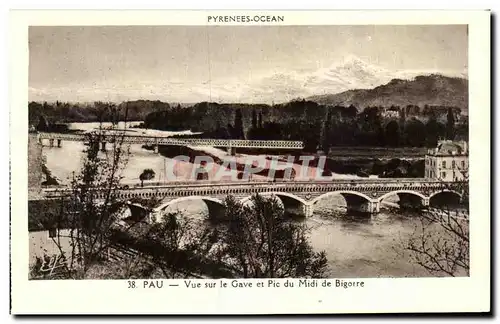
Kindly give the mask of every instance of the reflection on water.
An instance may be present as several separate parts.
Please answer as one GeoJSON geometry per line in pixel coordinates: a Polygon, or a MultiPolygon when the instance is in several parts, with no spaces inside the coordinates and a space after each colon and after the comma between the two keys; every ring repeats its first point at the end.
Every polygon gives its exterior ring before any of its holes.
{"type": "MultiPolygon", "coordinates": [[[[330,209],[325,208],[308,219],[302,219],[310,230],[309,239],[315,251],[326,251],[329,265],[328,276],[341,278],[358,277],[416,277],[431,276],[426,270],[419,266],[410,263],[408,256],[402,247],[419,224],[416,215],[410,212],[401,213],[382,210],[378,215],[367,218],[361,218],[347,215],[332,204],[330,209]]],[[[197,219],[205,219],[208,215],[207,206],[201,201],[185,201],[167,207],[166,212],[179,212],[185,217],[197,219]]],[[[326,206],[331,202],[322,202],[326,206]]]]}
{"type": "Polygon", "coordinates": [[[329,274],[333,277],[378,277],[423,276],[428,274],[425,270],[415,267],[402,257],[404,253],[402,245],[412,232],[417,224],[416,219],[412,219],[410,215],[403,216],[393,213],[382,212],[367,219],[356,219],[352,217],[338,217],[334,214],[315,214],[312,218],[305,220],[311,228],[310,240],[315,249],[326,251],[330,265],[329,274]]]}

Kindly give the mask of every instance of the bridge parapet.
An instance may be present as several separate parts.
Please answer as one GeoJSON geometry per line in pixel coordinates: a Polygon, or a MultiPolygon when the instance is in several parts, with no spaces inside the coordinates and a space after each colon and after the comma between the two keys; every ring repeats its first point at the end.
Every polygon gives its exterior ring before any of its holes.
{"type": "MultiPolygon", "coordinates": [[[[247,182],[191,183],[166,185],[150,187],[137,187],[117,190],[116,196],[120,199],[128,199],[136,197],[148,198],[157,197],[165,198],[170,197],[204,196],[221,197],[229,195],[238,196],[247,196],[258,193],[283,192],[292,193],[306,200],[311,200],[326,193],[342,191],[351,192],[357,192],[376,199],[390,192],[403,191],[416,191],[427,196],[438,190],[446,189],[450,185],[438,181],[428,180],[404,179],[396,179],[386,180],[385,179],[377,182],[372,180],[366,181],[325,181],[313,183],[309,182],[298,182],[293,181],[283,182],[247,182]]],[[[67,195],[72,191],[68,188],[44,189],[45,197],[58,197],[67,195]]]]}

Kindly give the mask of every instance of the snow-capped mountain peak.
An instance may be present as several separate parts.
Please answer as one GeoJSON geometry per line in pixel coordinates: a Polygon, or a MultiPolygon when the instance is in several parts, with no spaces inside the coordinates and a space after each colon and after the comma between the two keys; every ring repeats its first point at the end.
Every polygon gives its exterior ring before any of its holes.
{"type": "Polygon", "coordinates": [[[290,99],[290,97],[296,98],[329,93],[337,93],[353,89],[370,89],[387,83],[394,79],[412,79],[419,75],[441,74],[449,76],[456,76],[463,77],[463,73],[445,72],[426,70],[396,70],[392,71],[378,65],[370,63],[354,55],[348,55],[327,67],[322,67],[312,71],[299,73],[294,71],[286,72],[278,72],[262,77],[249,85],[253,97],[257,96],[261,100],[267,100],[264,98],[272,96],[272,101],[285,101],[290,99]]]}

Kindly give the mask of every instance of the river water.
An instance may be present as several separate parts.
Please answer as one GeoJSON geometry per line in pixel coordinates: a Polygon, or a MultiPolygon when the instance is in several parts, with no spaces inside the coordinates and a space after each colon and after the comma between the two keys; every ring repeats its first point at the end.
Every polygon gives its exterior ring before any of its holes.
{"type": "MultiPolygon", "coordinates": [[[[319,201],[315,207],[315,212],[312,217],[296,221],[304,222],[309,230],[309,239],[311,244],[316,251],[325,251],[328,259],[327,277],[345,278],[404,277],[423,277],[431,275],[424,269],[410,262],[408,253],[404,250],[404,246],[409,238],[413,236],[420,224],[417,215],[410,212],[398,212],[383,210],[377,215],[367,218],[361,218],[347,215],[339,206],[339,202],[330,197],[319,201]]],[[[208,209],[202,201],[184,201],[166,208],[165,213],[174,212],[189,218],[204,219],[208,218],[208,209]]],[[[343,200],[339,196],[338,201],[343,200]]]]}
{"type": "MultiPolygon", "coordinates": [[[[316,251],[326,251],[329,264],[328,276],[341,278],[358,277],[417,277],[430,275],[426,270],[418,266],[411,264],[403,246],[420,223],[415,215],[385,210],[369,219],[359,219],[348,217],[338,208],[345,205],[345,200],[341,197],[334,197],[330,196],[316,203],[314,216],[303,220],[310,229],[310,242],[316,251]]],[[[73,173],[78,171],[81,165],[85,147],[82,142],[64,142],[61,148],[55,148],[44,147],[43,151],[48,169],[63,184],[68,183],[73,173]]],[[[153,181],[164,180],[165,165],[171,160],[158,154],[144,149],[139,145],[131,145],[127,165],[123,174],[125,183],[139,183],[139,176],[144,169],[149,168],[154,170],[157,176],[153,181]]],[[[179,211],[184,215],[192,217],[206,217],[208,210],[205,204],[201,201],[185,201],[168,207],[166,211],[179,211]]],[[[88,123],[74,123],[69,126],[73,129],[89,130],[95,128],[98,124],[88,123]]],[[[153,130],[129,129],[135,131],[151,134],[176,134],[173,132],[162,132],[153,130]]],[[[333,175],[344,178],[358,178],[353,175],[333,175]]]]}

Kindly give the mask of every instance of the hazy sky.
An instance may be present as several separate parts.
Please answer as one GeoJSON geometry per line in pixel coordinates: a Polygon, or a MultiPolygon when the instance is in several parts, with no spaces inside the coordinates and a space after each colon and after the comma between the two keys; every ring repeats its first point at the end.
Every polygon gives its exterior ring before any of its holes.
{"type": "Polygon", "coordinates": [[[29,100],[95,101],[100,100],[157,99],[171,101],[193,102],[202,100],[225,101],[279,101],[315,93],[343,91],[353,87],[377,85],[393,75],[426,71],[467,76],[467,26],[325,26],[239,27],[171,26],[68,27],[30,27],[29,34],[29,100]]]}

